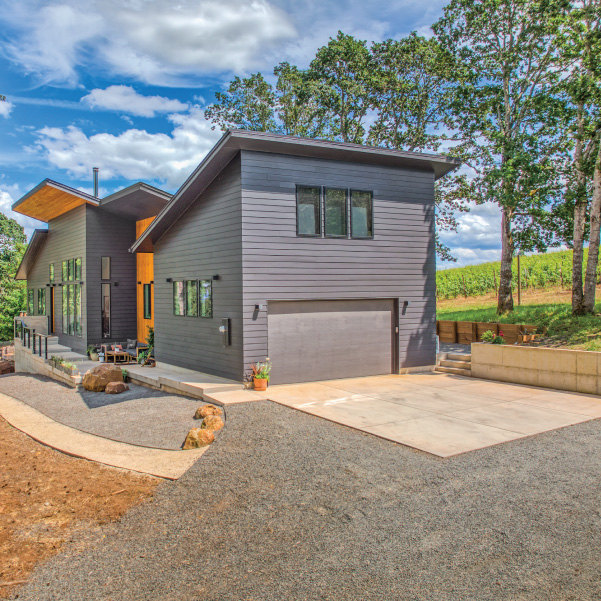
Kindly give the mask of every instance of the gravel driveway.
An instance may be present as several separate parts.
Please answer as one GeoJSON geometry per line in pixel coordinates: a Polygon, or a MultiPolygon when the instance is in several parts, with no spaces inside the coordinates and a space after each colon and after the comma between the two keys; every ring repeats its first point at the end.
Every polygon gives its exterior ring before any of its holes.
{"type": "Polygon", "coordinates": [[[601,471],[601,420],[590,422],[443,460],[264,400],[228,408],[228,424],[209,451],[178,482],[161,484],[153,501],[132,510],[119,522],[73,542],[62,554],[38,568],[32,581],[19,591],[19,600],[150,600],[163,601],[222,600],[241,601],[324,600],[525,601],[593,600],[601,598],[599,483],[601,471]]]}
{"type": "Polygon", "coordinates": [[[193,418],[196,408],[203,404],[201,401],[159,391],[128,383],[130,390],[116,395],[88,391],[81,389],[77,390],[47,377],[35,375],[11,374],[0,376],[0,392],[23,401],[56,421],[83,431],[119,441],[144,446],[168,449],[180,449],[190,428],[200,425],[193,418]]]}

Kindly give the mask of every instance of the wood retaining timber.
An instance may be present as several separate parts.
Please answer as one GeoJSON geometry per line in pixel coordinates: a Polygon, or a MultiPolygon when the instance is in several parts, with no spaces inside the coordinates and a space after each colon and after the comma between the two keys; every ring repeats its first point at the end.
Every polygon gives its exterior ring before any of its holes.
{"type": "Polygon", "coordinates": [[[513,344],[528,341],[533,334],[539,334],[543,333],[547,330],[536,325],[518,324],[494,323],[462,321],[438,320],[436,323],[436,332],[441,343],[470,344],[473,342],[480,342],[483,334],[487,331],[491,331],[498,336],[501,332],[507,344],[513,344]]]}

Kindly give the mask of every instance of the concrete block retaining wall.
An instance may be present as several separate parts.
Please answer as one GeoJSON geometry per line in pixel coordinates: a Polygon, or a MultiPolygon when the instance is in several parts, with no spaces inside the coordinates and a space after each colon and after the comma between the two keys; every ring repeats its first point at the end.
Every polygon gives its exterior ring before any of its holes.
{"type": "Polygon", "coordinates": [[[474,377],[583,393],[601,395],[601,353],[587,351],[506,345],[497,345],[482,343],[472,343],[471,348],[471,370],[474,377]]]}
{"type": "Polygon", "coordinates": [[[19,341],[15,339],[15,350],[14,354],[15,364],[15,373],[23,372],[47,376],[76,388],[81,382],[81,376],[70,376],[60,370],[56,369],[46,362],[44,358],[32,354],[31,350],[23,347],[19,341]]]}

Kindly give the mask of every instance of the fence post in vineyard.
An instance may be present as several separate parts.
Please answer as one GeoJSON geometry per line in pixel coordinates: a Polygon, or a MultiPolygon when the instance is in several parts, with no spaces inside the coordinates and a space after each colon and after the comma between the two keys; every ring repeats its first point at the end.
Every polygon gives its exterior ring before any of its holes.
{"type": "Polygon", "coordinates": [[[518,254],[517,257],[517,302],[518,306],[521,305],[521,277],[520,258],[520,254],[518,254]]]}

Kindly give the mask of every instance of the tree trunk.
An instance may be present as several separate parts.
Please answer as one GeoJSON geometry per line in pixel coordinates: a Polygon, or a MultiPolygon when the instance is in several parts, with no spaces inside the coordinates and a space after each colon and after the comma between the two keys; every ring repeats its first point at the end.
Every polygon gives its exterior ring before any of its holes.
{"type": "Polygon", "coordinates": [[[598,142],[598,149],[595,164],[592,198],[590,213],[590,236],[588,256],[585,278],[583,309],[585,313],[594,313],[596,290],[596,274],[599,257],[599,253],[601,229],[601,142],[598,142]]]}
{"type": "Polygon", "coordinates": [[[512,285],[512,265],[514,250],[514,244],[511,229],[511,216],[508,212],[507,208],[503,208],[502,213],[502,251],[499,284],[498,302],[497,313],[501,314],[512,311],[514,307],[511,287],[512,285]]]}
{"type": "Polygon", "coordinates": [[[582,102],[578,108],[578,115],[577,119],[578,131],[574,152],[573,166],[575,174],[575,202],[574,209],[573,242],[572,283],[572,313],[577,316],[584,313],[584,302],[583,279],[582,275],[583,267],[585,226],[588,201],[586,190],[586,175],[583,170],[584,127],[584,108],[582,102]]]}

